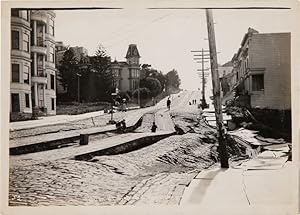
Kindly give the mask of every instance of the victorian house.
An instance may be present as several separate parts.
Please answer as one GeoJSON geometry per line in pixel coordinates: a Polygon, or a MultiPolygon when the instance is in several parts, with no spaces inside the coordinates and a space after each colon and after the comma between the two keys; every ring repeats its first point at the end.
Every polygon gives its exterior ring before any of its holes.
{"type": "Polygon", "coordinates": [[[112,62],[111,67],[111,71],[114,77],[113,83],[113,87],[118,89],[121,92],[133,92],[134,90],[139,88],[140,74],[140,67],[139,62],[140,56],[136,45],[134,44],[130,44],[127,51],[126,57],[126,61],[116,61],[112,62]]]}

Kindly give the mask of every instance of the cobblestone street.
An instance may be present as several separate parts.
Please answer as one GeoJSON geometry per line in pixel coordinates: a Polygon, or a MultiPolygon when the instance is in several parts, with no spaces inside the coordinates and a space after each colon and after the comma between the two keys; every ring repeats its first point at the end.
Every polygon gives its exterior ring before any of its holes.
{"type": "MultiPolygon", "coordinates": [[[[208,168],[217,161],[216,131],[199,121],[199,110],[195,106],[187,108],[183,106],[195,95],[193,93],[173,98],[174,109],[170,113],[163,107],[164,101],[154,109],[137,110],[144,113],[142,125],[136,130],[137,134],[150,131],[151,124],[154,120],[158,123],[159,131],[174,130],[173,125],[183,131],[184,135],[174,135],[142,148],[121,154],[96,156],[89,160],[81,161],[74,160],[67,154],[72,154],[72,150],[77,150],[76,142],[67,147],[15,156],[11,156],[10,163],[9,206],[26,205],[34,206],[45,205],[88,205],[92,206],[103,205],[131,205],[154,204],[165,204],[178,205],[185,188],[202,169],[208,168]]],[[[116,138],[120,136],[111,132],[90,138],[91,146],[95,143],[101,143],[109,138],[116,138]]],[[[14,133],[15,137],[34,135],[34,132],[39,132],[37,127],[29,134],[21,130],[20,134],[14,133]]],[[[82,122],[73,122],[72,125],[61,125],[66,127],[80,125],[82,122]]],[[[124,117],[124,113],[117,113],[115,117],[124,117]]],[[[60,127],[51,126],[50,129],[60,129],[60,127]]],[[[123,134],[129,137],[135,133],[123,134]]],[[[82,123],[87,127],[92,125],[82,123]]]]}
{"type": "Polygon", "coordinates": [[[104,205],[127,204],[145,204],[149,203],[168,204],[178,204],[184,188],[195,175],[195,172],[191,171],[193,166],[198,169],[209,166],[213,163],[205,161],[211,154],[211,144],[204,144],[197,153],[202,153],[202,162],[196,160],[193,155],[179,158],[176,154],[179,148],[186,148],[192,144],[196,144],[197,135],[187,133],[186,137],[180,136],[176,136],[163,140],[143,149],[125,154],[112,156],[103,156],[95,157],[92,162],[68,160],[57,160],[50,162],[44,162],[25,166],[20,163],[17,165],[11,164],[10,175],[10,205],[104,205]],[[184,147],[181,143],[184,139],[186,142],[184,147]]]}

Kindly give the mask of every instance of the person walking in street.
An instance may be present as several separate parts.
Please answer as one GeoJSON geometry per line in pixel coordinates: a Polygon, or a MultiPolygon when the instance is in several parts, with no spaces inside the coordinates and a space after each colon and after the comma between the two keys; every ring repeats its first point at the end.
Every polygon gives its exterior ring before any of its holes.
{"type": "Polygon", "coordinates": [[[154,121],[153,124],[151,128],[151,132],[156,132],[157,126],[154,121]]]}
{"type": "Polygon", "coordinates": [[[170,98],[170,96],[167,101],[167,107],[169,111],[170,109],[171,102],[170,98]]]}

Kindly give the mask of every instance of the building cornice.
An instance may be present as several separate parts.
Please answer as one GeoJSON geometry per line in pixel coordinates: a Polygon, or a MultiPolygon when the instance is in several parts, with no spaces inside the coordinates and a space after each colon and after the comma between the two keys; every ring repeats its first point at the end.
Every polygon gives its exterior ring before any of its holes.
{"type": "Polygon", "coordinates": [[[11,58],[15,60],[22,60],[30,62],[32,62],[31,57],[30,59],[30,54],[26,52],[18,50],[12,50],[11,53],[11,58]]]}
{"type": "Polygon", "coordinates": [[[11,25],[15,27],[20,27],[24,28],[29,31],[33,30],[32,29],[30,26],[30,22],[29,22],[26,20],[22,18],[18,17],[16,17],[12,16],[11,19],[11,25]]]}

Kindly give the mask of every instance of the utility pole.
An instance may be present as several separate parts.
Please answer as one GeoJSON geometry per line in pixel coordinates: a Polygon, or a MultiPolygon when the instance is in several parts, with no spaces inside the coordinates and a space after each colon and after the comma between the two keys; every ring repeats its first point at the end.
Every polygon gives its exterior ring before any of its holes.
{"type": "Polygon", "coordinates": [[[138,105],[140,109],[141,107],[141,106],[140,102],[141,104],[140,99],[140,71],[139,69],[139,74],[138,87],[138,105]]]}
{"type": "Polygon", "coordinates": [[[203,110],[207,105],[205,99],[205,84],[204,69],[204,51],[202,47],[202,104],[203,110]]]}
{"type": "Polygon", "coordinates": [[[226,146],[226,129],[223,123],[222,109],[221,105],[220,90],[220,81],[218,71],[217,56],[215,38],[214,25],[213,18],[213,14],[211,9],[206,9],[206,14],[207,26],[208,34],[209,46],[211,61],[211,68],[212,80],[213,90],[214,104],[216,120],[217,127],[219,135],[218,136],[219,148],[219,152],[221,164],[221,168],[227,168],[229,167],[228,160],[228,156],[226,146]]]}
{"type": "MultiPolygon", "coordinates": [[[[208,50],[204,50],[203,47],[201,51],[191,51],[194,52],[199,52],[202,54],[194,55],[195,56],[199,56],[199,58],[194,58],[194,60],[202,60],[200,61],[196,61],[197,63],[201,63],[202,65],[202,96],[201,104],[202,108],[203,109],[207,107],[207,104],[205,98],[205,75],[204,71],[209,69],[204,69],[204,64],[208,62],[209,61],[205,61],[203,60],[208,60],[210,59],[209,54],[205,54],[210,51],[208,50]]],[[[198,69],[197,71],[199,71],[198,69]]]]}
{"type": "Polygon", "coordinates": [[[80,103],[80,79],[81,75],[78,73],[76,73],[77,77],[78,77],[78,81],[77,86],[78,84],[78,89],[77,93],[78,103],[80,103]]]}

